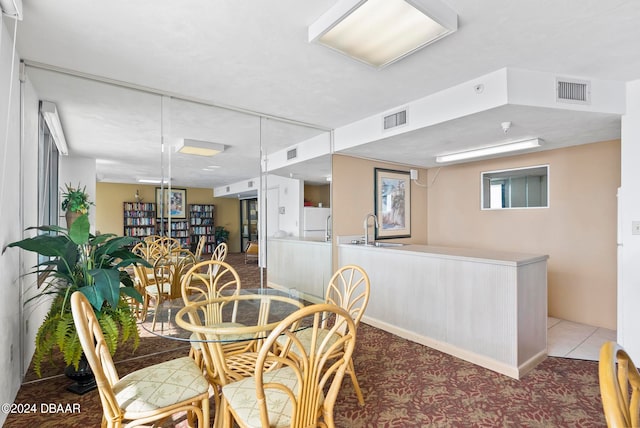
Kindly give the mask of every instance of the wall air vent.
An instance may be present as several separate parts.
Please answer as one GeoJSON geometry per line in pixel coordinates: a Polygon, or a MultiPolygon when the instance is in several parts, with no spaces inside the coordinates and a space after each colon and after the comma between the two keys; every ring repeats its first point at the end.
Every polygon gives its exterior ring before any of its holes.
{"type": "Polygon", "coordinates": [[[287,160],[289,160],[293,159],[297,157],[297,148],[293,148],[293,149],[287,151],[287,160]]]}
{"type": "Polygon", "coordinates": [[[591,89],[589,81],[576,80],[570,79],[558,78],[556,81],[557,96],[556,98],[558,102],[563,102],[581,104],[590,104],[590,93],[591,89]]]}
{"type": "Polygon", "coordinates": [[[253,188],[254,184],[254,181],[248,181],[248,188],[253,188]]]}
{"type": "Polygon", "coordinates": [[[226,192],[230,192],[230,186],[226,186],[226,192]]]}
{"type": "Polygon", "coordinates": [[[407,124],[407,110],[405,109],[389,115],[383,117],[383,130],[388,130],[400,126],[407,124]]]}

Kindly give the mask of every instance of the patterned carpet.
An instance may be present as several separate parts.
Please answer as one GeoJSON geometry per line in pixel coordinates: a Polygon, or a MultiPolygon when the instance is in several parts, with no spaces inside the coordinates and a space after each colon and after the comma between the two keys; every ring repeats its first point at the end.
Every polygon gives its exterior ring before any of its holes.
{"type": "MultiPolygon", "coordinates": [[[[361,323],[354,358],[356,372],[367,403],[359,406],[349,379],[345,378],[335,409],[336,425],[342,428],[375,427],[605,427],[598,385],[597,362],[549,357],[521,380],[515,380],[448,355],[398,337],[368,325],[361,323]]],[[[100,425],[101,407],[97,390],[80,397],[64,389],[71,382],[60,374],[62,369],[43,365],[43,374],[52,378],[36,381],[30,370],[16,398],[15,404],[29,404],[34,413],[9,415],[5,427],[96,427],[100,425]],[[51,412],[65,409],[71,412],[51,412]]],[[[115,357],[120,375],[151,364],[186,355],[189,348],[178,342],[166,339],[145,337],[136,352],[123,348],[115,357]]],[[[253,288],[259,284],[259,271],[255,265],[245,265],[242,255],[232,255],[227,260],[238,269],[244,287],[253,288]]],[[[178,421],[175,426],[184,427],[186,423],[178,421]]]]}

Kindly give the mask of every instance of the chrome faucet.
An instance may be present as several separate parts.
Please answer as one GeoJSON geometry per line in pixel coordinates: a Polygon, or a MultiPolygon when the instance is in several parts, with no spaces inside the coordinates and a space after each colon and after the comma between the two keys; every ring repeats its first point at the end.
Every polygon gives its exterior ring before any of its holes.
{"type": "Polygon", "coordinates": [[[364,243],[365,245],[369,245],[369,221],[368,221],[370,217],[373,217],[374,221],[374,228],[379,228],[377,216],[374,214],[370,213],[365,216],[363,227],[364,225],[364,243]]]}
{"type": "Polygon", "coordinates": [[[328,215],[326,220],[325,235],[325,241],[327,242],[331,240],[330,223],[331,215],[328,215]]]}

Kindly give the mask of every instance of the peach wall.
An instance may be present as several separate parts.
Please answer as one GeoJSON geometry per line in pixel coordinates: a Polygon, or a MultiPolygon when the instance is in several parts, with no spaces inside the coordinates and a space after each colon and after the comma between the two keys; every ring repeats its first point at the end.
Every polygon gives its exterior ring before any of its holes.
{"type": "MultiPolygon", "coordinates": [[[[134,196],[137,189],[144,202],[155,202],[155,190],[156,186],[99,182],[96,186],[96,230],[102,233],[113,233],[123,235],[123,202],[135,201],[134,196]]],[[[240,252],[239,221],[239,201],[235,198],[214,198],[212,188],[187,188],[187,204],[214,204],[216,208],[215,222],[216,226],[223,226],[230,231],[229,242],[229,252],[240,252]]]]}
{"type": "MultiPolygon", "coordinates": [[[[410,167],[334,154],[332,168],[332,182],[333,202],[332,211],[334,230],[333,236],[346,235],[364,235],[363,221],[367,213],[374,213],[374,168],[378,167],[404,171],[409,171],[410,167]]],[[[399,242],[408,242],[418,244],[427,244],[427,195],[426,188],[420,187],[412,182],[411,189],[411,238],[398,239],[399,242]]],[[[422,180],[426,178],[427,171],[420,168],[418,177],[422,180]]]]}
{"type": "Polygon", "coordinates": [[[550,316],[612,329],[616,329],[616,265],[617,189],[620,185],[620,142],[616,140],[485,161],[480,161],[428,170],[429,182],[433,181],[428,193],[428,244],[433,245],[495,249],[519,252],[548,254],[548,312],[550,316]],[[480,173],[486,171],[531,166],[549,163],[550,207],[543,209],[480,210],[480,173]]]}

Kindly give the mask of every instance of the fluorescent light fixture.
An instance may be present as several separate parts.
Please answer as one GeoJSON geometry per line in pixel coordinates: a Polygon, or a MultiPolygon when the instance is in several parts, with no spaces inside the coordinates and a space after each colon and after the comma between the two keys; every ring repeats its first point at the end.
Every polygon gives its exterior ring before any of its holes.
{"type": "Polygon", "coordinates": [[[226,147],[222,144],[190,139],[183,139],[182,144],[177,146],[176,151],[185,154],[195,155],[202,156],[212,156],[224,151],[226,147]]]}
{"type": "Polygon", "coordinates": [[[540,147],[542,140],[536,137],[535,139],[525,140],[500,145],[492,146],[466,151],[441,155],[436,157],[436,162],[439,163],[451,162],[455,161],[504,153],[532,148],[540,147]]]}
{"type": "MultiPolygon", "coordinates": [[[[162,180],[159,178],[140,178],[136,181],[140,183],[153,184],[160,184],[160,183],[164,181],[162,180]]],[[[164,184],[168,184],[168,180],[165,179],[164,182],[164,184]]]]}
{"type": "Polygon", "coordinates": [[[47,101],[40,101],[40,110],[57,147],[59,153],[63,155],[68,155],[68,149],[65,136],[62,127],[55,103],[47,101]]]}
{"type": "Polygon", "coordinates": [[[22,0],[0,0],[0,9],[2,13],[8,16],[14,17],[19,20],[23,20],[22,7],[22,0]]]}
{"type": "Polygon", "coordinates": [[[338,0],[335,4],[308,28],[308,42],[317,42],[334,49],[365,63],[380,68],[390,64],[457,30],[457,13],[438,0],[338,0]]]}

